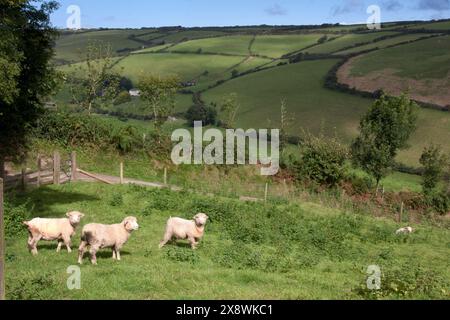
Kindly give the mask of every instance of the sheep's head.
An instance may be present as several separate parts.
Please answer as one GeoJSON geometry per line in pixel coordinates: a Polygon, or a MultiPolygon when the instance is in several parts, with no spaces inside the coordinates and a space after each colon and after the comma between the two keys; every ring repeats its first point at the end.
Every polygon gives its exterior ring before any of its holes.
{"type": "Polygon", "coordinates": [[[69,220],[72,225],[76,225],[80,223],[82,217],[83,218],[85,215],[83,213],[76,211],[71,211],[73,212],[69,212],[65,215],[69,218],[69,220]]]}
{"type": "Polygon", "coordinates": [[[200,227],[204,226],[209,218],[206,214],[202,213],[198,213],[198,214],[194,216],[194,220],[196,225],[199,227],[200,227]]]}
{"type": "Polygon", "coordinates": [[[133,217],[128,217],[124,219],[122,223],[127,231],[131,232],[139,229],[139,225],[137,221],[137,218],[133,217]]]}

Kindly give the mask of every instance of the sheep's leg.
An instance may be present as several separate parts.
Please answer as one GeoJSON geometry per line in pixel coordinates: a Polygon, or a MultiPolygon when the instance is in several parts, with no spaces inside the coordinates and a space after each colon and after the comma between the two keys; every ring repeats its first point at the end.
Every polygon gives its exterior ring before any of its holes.
{"type": "Polygon", "coordinates": [[[91,257],[91,262],[93,265],[97,265],[97,259],[96,254],[99,249],[99,247],[97,246],[92,246],[91,244],[90,252],[89,250],[91,257]]]}
{"type": "Polygon", "coordinates": [[[34,255],[38,255],[37,244],[42,237],[42,236],[38,235],[40,236],[35,236],[33,237],[31,242],[30,245],[31,249],[31,253],[34,255]]]}
{"type": "Polygon", "coordinates": [[[117,261],[121,261],[120,250],[118,249],[116,249],[116,253],[117,261]]]}
{"type": "Polygon", "coordinates": [[[58,244],[56,252],[58,252],[59,253],[61,249],[63,242],[62,241],[58,241],[58,244]]]}
{"type": "Polygon", "coordinates": [[[112,259],[116,260],[116,250],[114,246],[112,249],[112,259]]]}
{"type": "Polygon", "coordinates": [[[188,237],[188,239],[191,245],[191,247],[193,250],[197,249],[197,243],[194,237],[188,237]]]}
{"type": "Polygon", "coordinates": [[[70,253],[72,252],[71,247],[71,238],[69,237],[63,237],[63,240],[69,254],[70,253]]]}
{"type": "Polygon", "coordinates": [[[160,243],[159,247],[160,249],[166,245],[170,240],[171,242],[171,240],[173,236],[171,230],[168,229],[165,234],[163,239],[160,243]]]}
{"type": "Polygon", "coordinates": [[[87,242],[83,241],[82,241],[79,247],[79,252],[78,263],[81,264],[82,264],[83,257],[87,249],[86,250],[87,244],[87,242]]]}

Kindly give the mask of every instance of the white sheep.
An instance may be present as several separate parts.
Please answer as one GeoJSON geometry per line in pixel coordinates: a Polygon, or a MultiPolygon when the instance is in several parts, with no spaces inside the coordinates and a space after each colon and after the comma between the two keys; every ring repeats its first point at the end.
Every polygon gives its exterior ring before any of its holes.
{"type": "Polygon", "coordinates": [[[90,246],[91,263],[95,265],[97,264],[96,254],[99,249],[106,248],[112,248],[113,255],[112,258],[121,261],[120,251],[124,244],[127,242],[133,231],[138,230],[139,226],[135,217],[127,217],[120,223],[111,225],[95,224],[95,223],[86,225],[83,227],[81,237],[81,243],[79,247],[79,252],[78,263],[82,265],[83,256],[87,250],[87,246],[90,246]]]}
{"type": "Polygon", "coordinates": [[[413,233],[414,229],[411,227],[403,227],[405,228],[398,229],[396,232],[397,235],[404,234],[409,234],[413,233]]]}
{"type": "Polygon", "coordinates": [[[159,248],[163,247],[170,241],[174,238],[179,239],[188,239],[192,249],[196,249],[199,240],[203,237],[206,223],[208,219],[207,215],[203,213],[200,213],[194,216],[193,220],[187,220],[179,218],[170,218],[167,222],[166,229],[163,240],[160,243],[159,248]]]}
{"type": "Polygon", "coordinates": [[[41,239],[47,241],[53,241],[57,240],[58,242],[57,252],[60,252],[62,244],[65,244],[69,253],[71,252],[71,238],[75,233],[75,231],[81,220],[84,216],[84,214],[76,211],[66,213],[67,218],[55,219],[34,218],[30,221],[22,222],[27,226],[29,234],[28,241],[28,247],[32,254],[37,255],[38,253],[37,248],[37,244],[41,239]]]}

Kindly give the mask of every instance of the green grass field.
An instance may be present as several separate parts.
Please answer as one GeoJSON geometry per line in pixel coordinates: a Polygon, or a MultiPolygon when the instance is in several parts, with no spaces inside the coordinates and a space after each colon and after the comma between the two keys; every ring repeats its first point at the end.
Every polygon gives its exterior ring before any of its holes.
{"type": "Polygon", "coordinates": [[[423,225],[415,226],[418,230],[409,237],[394,236],[398,225],[392,222],[328,209],[312,203],[292,203],[248,204],[233,200],[127,186],[108,186],[97,184],[76,183],[57,187],[45,187],[7,200],[14,204],[28,203],[27,208],[14,209],[26,213],[26,217],[61,217],[69,210],[79,210],[87,214],[82,222],[119,223],[125,216],[133,215],[138,218],[140,229],[134,233],[122,251],[122,262],[112,261],[110,249],[98,253],[98,266],[91,266],[86,258],[81,270],[81,290],[68,290],[66,284],[69,276],[66,271],[69,266],[76,265],[80,228],[73,239],[73,253],[63,251],[58,254],[54,243],[39,242],[39,256],[33,258],[26,249],[26,236],[23,231],[6,240],[6,293],[8,299],[355,299],[374,298],[366,288],[366,271],[369,265],[378,265],[382,271],[382,290],[379,294],[379,299],[448,299],[450,277],[448,263],[450,257],[446,242],[450,235],[448,230],[423,225]],[[211,219],[199,249],[193,252],[184,241],[158,249],[167,218],[171,216],[190,218],[199,211],[207,212],[211,219]],[[401,283],[408,283],[408,289],[402,287],[401,283]]]}
{"type": "MultiPolygon", "coordinates": [[[[238,118],[237,124],[245,128],[255,128],[267,127],[270,119],[272,125],[277,125],[280,117],[280,100],[285,99],[290,113],[294,113],[296,121],[289,131],[293,134],[300,134],[303,128],[317,134],[322,130],[329,135],[336,134],[345,141],[349,142],[356,136],[360,119],[372,102],[372,100],[349,95],[323,88],[323,80],[326,73],[337,60],[322,60],[320,61],[313,61],[280,67],[245,76],[231,81],[204,94],[205,100],[211,102],[219,102],[221,97],[230,92],[236,92],[241,106],[238,118]]],[[[418,127],[410,140],[410,149],[399,152],[399,160],[408,165],[416,166],[424,147],[433,142],[442,146],[446,151],[450,151],[450,146],[448,142],[448,134],[450,130],[450,114],[439,111],[424,109],[419,109],[418,127]]]]}
{"type": "Polygon", "coordinates": [[[214,53],[219,53],[235,55],[242,55],[244,56],[249,55],[249,47],[252,36],[228,36],[224,37],[210,38],[205,39],[195,40],[190,41],[181,43],[175,46],[170,48],[169,51],[174,51],[187,52],[196,53],[200,48],[203,52],[214,53]]]}
{"type": "Polygon", "coordinates": [[[278,58],[284,55],[292,52],[297,51],[317,43],[317,42],[324,34],[306,34],[304,35],[283,35],[261,36],[257,36],[255,41],[252,47],[252,53],[265,56],[274,58],[278,58]]]}
{"type": "Polygon", "coordinates": [[[396,75],[420,80],[430,78],[443,78],[447,76],[450,70],[450,36],[442,36],[396,47],[373,52],[366,55],[353,65],[352,74],[356,76],[365,75],[374,71],[386,69],[393,69],[397,71],[396,75]]]}
{"type": "Polygon", "coordinates": [[[410,27],[410,29],[417,29],[436,30],[450,30],[450,21],[448,20],[446,21],[437,22],[431,23],[421,24],[414,26],[410,27]]]}
{"type": "Polygon", "coordinates": [[[323,53],[332,53],[337,52],[351,46],[362,43],[370,42],[378,38],[385,36],[394,35],[398,33],[394,32],[377,32],[379,31],[362,34],[349,34],[338,37],[333,40],[325,42],[324,44],[303,50],[304,52],[325,54],[323,53]]]}
{"type": "Polygon", "coordinates": [[[127,38],[133,34],[137,35],[146,31],[140,30],[124,29],[122,30],[107,30],[73,33],[62,36],[57,40],[56,45],[57,49],[55,59],[59,60],[63,60],[67,62],[77,62],[83,59],[83,53],[88,44],[93,41],[99,41],[110,44],[113,51],[114,52],[121,49],[128,48],[139,48],[143,45],[127,38]]]}
{"type": "Polygon", "coordinates": [[[205,55],[185,54],[150,54],[146,55],[131,55],[117,64],[117,68],[124,68],[124,75],[128,77],[134,81],[138,81],[139,76],[150,73],[162,75],[175,74],[180,76],[183,81],[198,79],[199,83],[212,83],[221,79],[231,66],[236,65],[242,61],[242,57],[226,56],[205,55]],[[208,71],[208,75],[203,75],[204,71],[208,71]]]}
{"type": "Polygon", "coordinates": [[[365,51],[368,50],[375,48],[383,49],[384,48],[395,45],[400,44],[404,42],[412,41],[425,37],[429,36],[428,34],[424,35],[425,34],[404,34],[406,35],[402,35],[373,43],[366,45],[356,47],[351,49],[345,50],[338,52],[338,54],[346,54],[365,51]]]}

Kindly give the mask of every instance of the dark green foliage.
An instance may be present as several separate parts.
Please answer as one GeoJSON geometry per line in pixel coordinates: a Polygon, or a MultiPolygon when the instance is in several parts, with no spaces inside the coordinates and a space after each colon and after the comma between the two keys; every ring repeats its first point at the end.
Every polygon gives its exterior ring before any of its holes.
{"type": "Polygon", "coordinates": [[[19,205],[13,205],[6,201],[5,200],[4,207],[4,215],[5,233],[7,238],[13,238],[26,233],[26,228],[22,223],[27,220],[28,216],[27,203],[19,205]]]}
{"type": "Polygon", "coordinates": [[[202,121],[204,126],[211,125],[215,125],[217,120],[217,111],[214,107],[210,106],[207,106],[199,104],[193,104],[187,111],[185,115],[186,118],[191,126],[193,126],[195,120],[196,121],[202,121]]]}
{"type": "Polygon", "coordinates": [[[385,177],[389,170],[393,165],[399,150],[407,147],[407,141],[416,128],[417,112],[418,106],[404,95],[397,97],[390,97],[382,95],[371,107],[367,113],[362,119],[360,125],[360,133],[356,140],[352,143],[352,154],[353,162],[369,174],[375,178],[378,184],[383,177],[385,177]]]}
{"type": "Polygon", "coordinates": [[[50,14],[59,7],[55,1],[36,1],[23,0],[21,1],[2,1],[0,20],[1,29],[0,36],[0,83],[0,164],[5,157],[17,160],[23,157],[26,152],[28,133],[41,113],[44,100],[51,94],[57,85],[59,78],[56,71],[50,66],[49,62],[53,55],[53,44],[56,34],[50,23],[50,14]]]}
{"type": "Polygon", "coordinates": [[[123,104],[131,101],[131,97],[128,91],[121,91],[114,100],[114,104],[117,105],[123,104]]]}
{"type": "Polygon", "coordinates": [[[119,207],[123,205],[124,204],[123,195],[122,193],[114,193],[111,197],[109,204],[114,207],[119,207]]]}
{"type": "Polygon", "coordinates": [[[424,193],[428,194],[434,191],[437,187],[443,176],[444,171],[448,163],[447,157],[442,153],[441,149],[437,146],[431,145],[425,149],[420,159],[420,163],[424,168],[422,176],[423,180],[422,184],[424,193]]]}
{"type": "Polygon", "coordinates": [[[297,174],[297,179],[307,179],[317,183],[332,186],[337,184],[345,177],[345,163],[348,157],[348,150],[335,138],[326,138],[322,136],[317,137],[309,136],[304,141],[300,149],[300,159],[295,165],[295,170],[297,174]]]}

